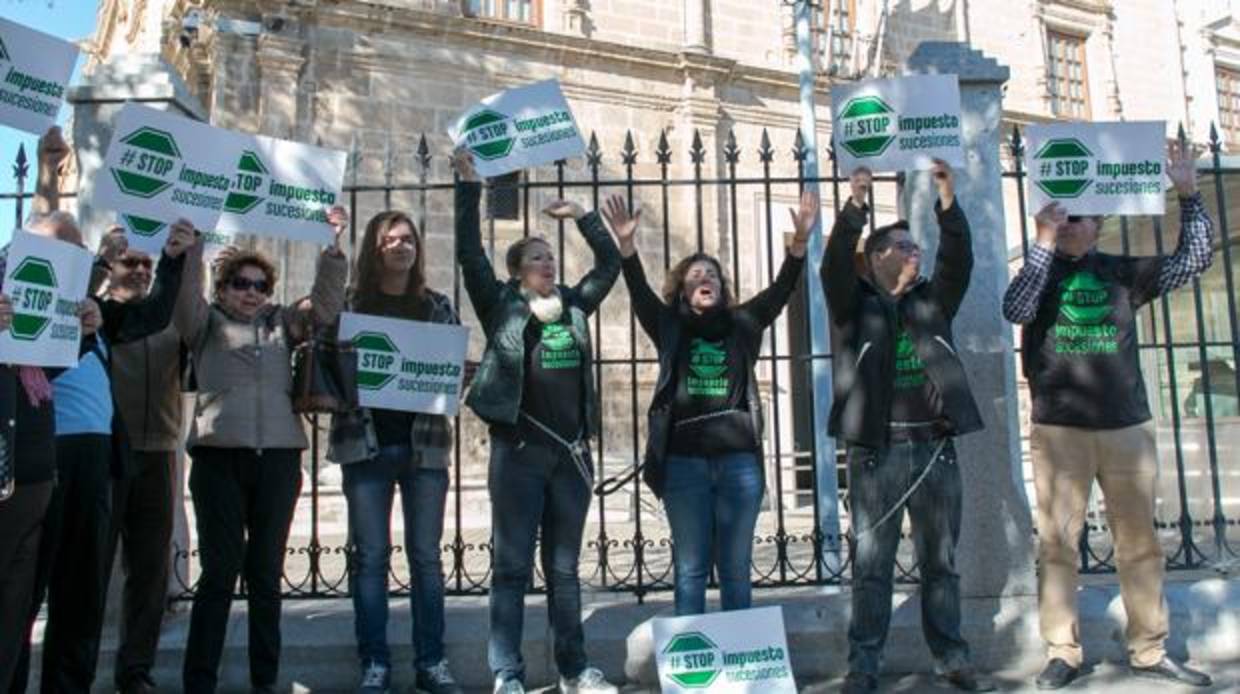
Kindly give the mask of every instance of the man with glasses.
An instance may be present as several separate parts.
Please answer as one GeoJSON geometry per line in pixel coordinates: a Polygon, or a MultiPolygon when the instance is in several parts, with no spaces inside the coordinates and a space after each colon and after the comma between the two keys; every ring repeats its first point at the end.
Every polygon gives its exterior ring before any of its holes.
{"type": "Polygon", "coordinates": [[[920,275],[921,247],[910,238],[908,222],[901,221],[872,230],[863,245],[864,261],[857,262],[855,252],[869,215],[870,170],[861,167],[850,176],[851,196],[834,223],[821,272],[831,319],[834,395],[828,431],[847,445],[848,484],[853,546],[852,614],[849,632],[849,670],[843,692],[859,694],[875,691],[891,614],[894,567],[905,507],[911,521],[921,583],[922,625],[939,674],[946,683],[966,691],[991,691],[995,686],[971,666],[968,646],[961,634],[959,579],[955,569],[955,548],[960,532],[962,495],[961,478],[951,437],[982,429],[983,424],[952,338],[951,324],[969,284],[973,260],[969,224],[955,197],[953,173],[944,161],[936,161],[932,173],[938,195],[935,209],[940,231],[934,275],[929,278],[920,275]]]}
{"type": "Polygon", "coordinates": [[[1003,313],[1009,321],[1022,325],[1022,361],[1032,400],[1031,454],[1037,499],[1040,628],[1048,649],[1047,663],[1035,682],[1040,689],[1059,689],[1078,677],[1083,659],[1076,612],[1078,546],[1092,484],[1096,478],[1104,496],[1127,621],[1126,635],[1130,667],[1136,676],[1205,687],[1212,678],[1166,658],[1164,643],[1168,633],[1168,611],[1162,595],[1164,555],[1154,529],[1155,490],[1158,468],[1155,434],[1138,356],[1137,312],[1141,306],[1189,282],[1208,268],[1212,260],[1211,222],[1197,189],[1194,159],[1183,143],[1172,147],[1166,171],[1179,196],[1181,231],[1174,255],[1145,257],[1115,256],[1096,250],[1102,218],[1071,215],[1054,202],[1036,214],[1037,239],[1004,296],[1003,313]]]}
{"type": "MultiPolygon", "coordinates": [[[[120,539],[124,576],[118,646],[114,668],[115,687],[122,694],[149,692],[156,690],[151,675],[163,616],[166,606],[176,491],[176,452],[181,434],[182,409],[181,380],[185,358],[178,332],[172,324],[158,333],[114,347],[111,372],[113,394],[128,436],[130,454],[127,475],[117,480],[113,488],[113,520],[109,556],[113,556],[120,539]]],[[[154,278],[152,257],[126,244],[123,228],[115,225],[105,236],[101,253],[110,272],[107,299],[122,304],[135,304],[147,300],[154,278]]]]}

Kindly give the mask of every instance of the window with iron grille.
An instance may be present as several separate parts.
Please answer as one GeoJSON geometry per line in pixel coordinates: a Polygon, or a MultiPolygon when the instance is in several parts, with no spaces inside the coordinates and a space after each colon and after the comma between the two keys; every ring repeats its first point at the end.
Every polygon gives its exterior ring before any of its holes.
{"type": "Polygon", "coordinates": [[[497,220],[520,220],[522,198],[519,186],[521,181],[521,172],[518,171],[489,179],[491,184],[487,189],[486,199],[488,216],[497,220]]]}
{"type": "Polygon", "coordinates": [[[1216,84],[1219,107],[1219,123],[1226,141],[1231,144],[1240,144],[1240,70],[1216,65],[1216,84]]]}
{"type": "Polygon", "coordinates": [[[541,20],[541,0],[466,0],[466,6],[468,14],[473,17],[494,19],[538,26],[541,20]]]}
{"type": "Polygon", "coordinates": [[[1051,112],[1058,117],[1086,120],[1090,118],[1090,107],[1084,36],[1055,31],[1047,31],[1047,57],[1048,83],[1051,100],[1051,112]]]}

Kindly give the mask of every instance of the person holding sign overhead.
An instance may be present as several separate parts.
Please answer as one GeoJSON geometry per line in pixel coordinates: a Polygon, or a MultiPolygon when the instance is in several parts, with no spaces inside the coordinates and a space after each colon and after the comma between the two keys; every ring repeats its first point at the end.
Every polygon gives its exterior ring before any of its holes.
{"type": "Polygon", "coordinates": [[[491,459],[488,483],[492,505],[494,569],[490,597],[491,630],[488,655],[498,694],[523,693],[524,663],[520,652],[525,592],[531,578],[535,544],[539,537],[561,690],[566,694],[613,694],[616,690],[586,658],[577,565],[594,481],[588,441],[598,424],[588,316],[600,306],[620,272],[620,256],[598,213],[587,213],[577,204],[557,199],[543,210],[552,219],[573,219],[595,255],[595,267],[573,287],[557,283],[555,259],[549,242],[534,235],[511,244],[505,255],[509,281],[498,280],[481,241],[479,206],[481,189],[470,153],[458,148],[454,156],[457,257],[466,289],[487,337],[486,348],[466,402],[491,428],[491,459]]]}
{"type": "MultiPolygon", "coordinates": [[[[454,443],[451,424],[447,416],[374,407],[333,415],[327,459],[343,466],[343,491],[348,502],[351,588],[355,615],[355,630],[362,669],[361,694],[383,694],[390,690],[391,657],[387,639],[391,508],[396,487],[400,486],[407,556],[412,581],[410,594],[417,688],[430,694],[454,694],[461,691],[449,670],[444,649],[444,580],[440,549],[446,499],[449,486],[448,469],[454,443]]],[[[401,211],[384,211],[367,223],[356,259],[348,309],[363,314],[456,325],[460,322],[449,298],[426,286],[424,240],[413,220],[401,211]]]]}
{"type": "Polygon", "coordinates": [[[758,380],[754,372],[764,331],[775,321],[795,289],[802,273],[810,230],[818,214],[818,196],[804,192],[798,210],[790,210],[795,233],[778,274],[770,286],[745,303],[735,302],[719,260],[700,251],[684,258],[667,273],[662,299],[649,288],[634,240],[640,214],[630,215],[620,197],[609,199],[604,211],[623,257],[623,269],[636,317],[659,351],[659,374],[649,413],[649,433],[643,478],[663,501],[674,541],[675,609],[677,616],[705,613],[706,582],[715,564],[724,611],[751,607],[750,569],[754,530],[764,490],[764,469],[761,461],[763,420],[758,380]]]}
{"type": "Polygon", "coordinates": [[[299,416],[293,412],[291,353],[296,346],[310,337],[315,327],[331,325],[344,304],[347,258],[338,245],[349,215],[338,206],[330,214],[336,240],[321,253],[310,298],[285,307],[271,302],[277,275],[271,262],[260,253],[228,248],[217,259],[213,302],[203,299],[202,243],[197,245],[188,260],[185,280],[194,299],[178,307],[173,323],[190,351],[198,387],[186,448],[193,461],[188,482],[194,503],[202,571],[193,602],[183,670],[185,692],[215,692],[234,588],[244,572],[248,597],[250,679],[254,692],[275,691],[280,653],[281,577],[289,530],[301,484],[300,457],[308,442],[299,416]]]}
{"type": "Polygon", "coordinates": [[[1162,593],[1164,557],[1156,532],[1154,510],[1158,466],[1155,434],[1138,356],[1137,309],[1189,282],[1209,268],[1212,260],[1211,222],[1197,187],[1194,159],[1186,144],[1172,145],[1166,171],[1180,199],[1181,229],[1176,250],[1171,256],[1136,257],[1116,256],[1097,251],[1101,217],[1072,215],[1058,203],[1049,203],[1036,214],[1037,239],[1004,296],[1003,313],[1009,321],[1022,325],[1022,360],[1032,399],[1031,451],[1037,501],[1040,626],[1048,650],[1047,663],[1035,682],[1040,689],[1059,689],[1078,677],[1083,658],[1077,623],[1077,547],[1093,482],[1097,481],[1106,500],[1107,521],[1114,537],[1116,561],[1127,619],[1126,636],[1130,666],[1135,676],[1205,687],[1212,678],[1167,658],[1164,644],[1168,634],[1168,612],[1162,593]]]}
{"type": "Polygon", "coordinates": [[[929,279],[920,274],[921,248],[910,235],[908,222],[900,221],[874,229],[864,241],[864,273],[854,256],[869,215],[870,170],[861,166],[850,175],[850,195],[834,224],[820,273],[830,312],[835,396],[829,418],[829,433],[846,444],[853,547],[852,612],[849,634],[849,670],[843,691],[853,694],[877,691],[880,661],[890,622],[894,566],[905,508],[910,516],[921,581],[922,626],[938,672],[948,684],[967,691],[991,691],[995,685],[971,667],[968,647],[962,636],[959,579],[955,569],[955,549],[961,527],[962,495],[961,477],[952,437],[982,429],[983,423],[953,341],[952,324],[969,284],[973,261],[969,224],[955,196],[953,171],[943,160],[935,160],[931,173],[939,196],[935,206],[940,232],[935,271],[929,279]]]}

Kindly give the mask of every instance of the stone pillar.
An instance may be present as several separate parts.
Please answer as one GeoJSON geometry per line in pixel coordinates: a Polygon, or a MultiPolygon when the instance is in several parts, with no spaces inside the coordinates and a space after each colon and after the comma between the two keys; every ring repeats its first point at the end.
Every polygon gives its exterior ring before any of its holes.
{"type": "Polygon", "coordinates": [[[707,7],[708,0],[684,0],[684,50],[689,52],[704,53],[711,53],[707,23],[708,14],[707,7]]]}
{"type": "MultiPolygon", "coordinates": [[[[1001,300],[1008,283],[1005,215],[1000,162],[1002,87],[1009,77],[1009,68],[960,42],[923,42],[907,60],[906,74],[958,74],[960,82],[964,163],[955,173],[957,201],[967,214],[972,231],[975,262],[970,287],[954,324],[954,335],[985,423],[985,430],[959,438],[958,444],[964,487],[964,519],[956,562],[965,597],[986,598],[1035,592],[1033,534],[1030,501],[1024,493],[1012,328],[1001,315],[1001,300]]],[[[915,236],[925,249],[925,257],[932,260],[939,240],[933,210],[937,196],[927,171],[909,172],[903,202],[915,236]]]]}
{"type": "Polygon", "coordinates": [[[84,79],[82,84],[69,90],[68,100],[73,106],[72,141],[78,160],[79,195],[77,215],[89,248],[95,248],[102,233],[116,218],[114,211],[97,208],[93,203],[93,185],[99,172],[112,136],[114,118],[126,102],[132,100],[147,106],[203,121],[208,119],[206,111],[173,68],[157,54],[125,54],[110,58],[84,79]]]}

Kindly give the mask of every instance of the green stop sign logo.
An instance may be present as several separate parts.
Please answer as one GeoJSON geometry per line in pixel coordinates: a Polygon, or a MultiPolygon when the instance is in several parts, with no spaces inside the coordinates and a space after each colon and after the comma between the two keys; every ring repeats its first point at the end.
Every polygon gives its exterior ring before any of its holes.
{"type": "Polygon", "coordinates": [[[257,194],[262,188],[269,173],[260,157],[254,152],[247,150],[240,157],[237,168],[232,189],[228,194],[224,203],[224,211],[239,214],[246,214],[265,199],[257,194]]]}
{"type": "Polygon", "coordinates": [[[166,223],[160,221],[129,214],[123,214],[122,219],[128,232],[135,235],[143,237],[152,237],[156,236],[166,227],[166,223]]]}
{"type": "Polygon", "coordinates": [[[664,663],[667,676],[682,687],[696,689],[709,687],[722,671],[723,661],[721,650],[711,639],[699,632],[688,632],[675,635],[668,643],[663,652],[666,657],[664,663]]]}
{"type": "Polygon", "coordinates": [[[1055,138],[1044,143],[1034,156],[1035,178],[1037,186],[1049,197],[1059,199],[1068,199],[1078,197],[1085,192],[1093,181],[1089,175],[1094,155],[1085,145],[1075,138],[1055,138]]]}
{"type": "Polygon", "coordinates": [[[31,256],[22,260],[12,275],[13,284],[21,283],[12,290],[12,298],[14,314],[10,328],[10,333],[15,340],[32,341],[38,339],[52,322],[52,316],[55,306],[55,290],[58,285],[53,266],[47,259],[31,256]]]}
{"type": "Polygon", "coordinates": [[[358,388],[369,390],[381,390],[397,377],[400,365],[399,349],[387,334],[374,331],[366,331],[357,334],[352,341],[359,354],[358,388]]]}
{"type": "Polygon", "coordinates": [[[484,109],[467,118],[463,128],[465,144],[474,155],[480,159],[489,161],[507,156],[511,151],[515,142],[515,136],[512,125],[507,117],[490,109],[484,109]]]}
{"type": "Polygon", "coordinates": [[[897,123],[894,111],[887,103],[877,96],[863,96],[849,100],[839,114],[838,119],[842,134],[840,142],[842,147],[856,158],[876,157],[882,154],[896,138],[897,123]]]}
{"type": "Polygon", "coordinates": [[[152,198],[171,187],[177,163],[181,158],[181,153],[174,138],[168,132],[144,125],[118,141],[123,150],[116,160],[118,165],[109,169],[120,190],[125,194],[141,198],[152,198]]]}

